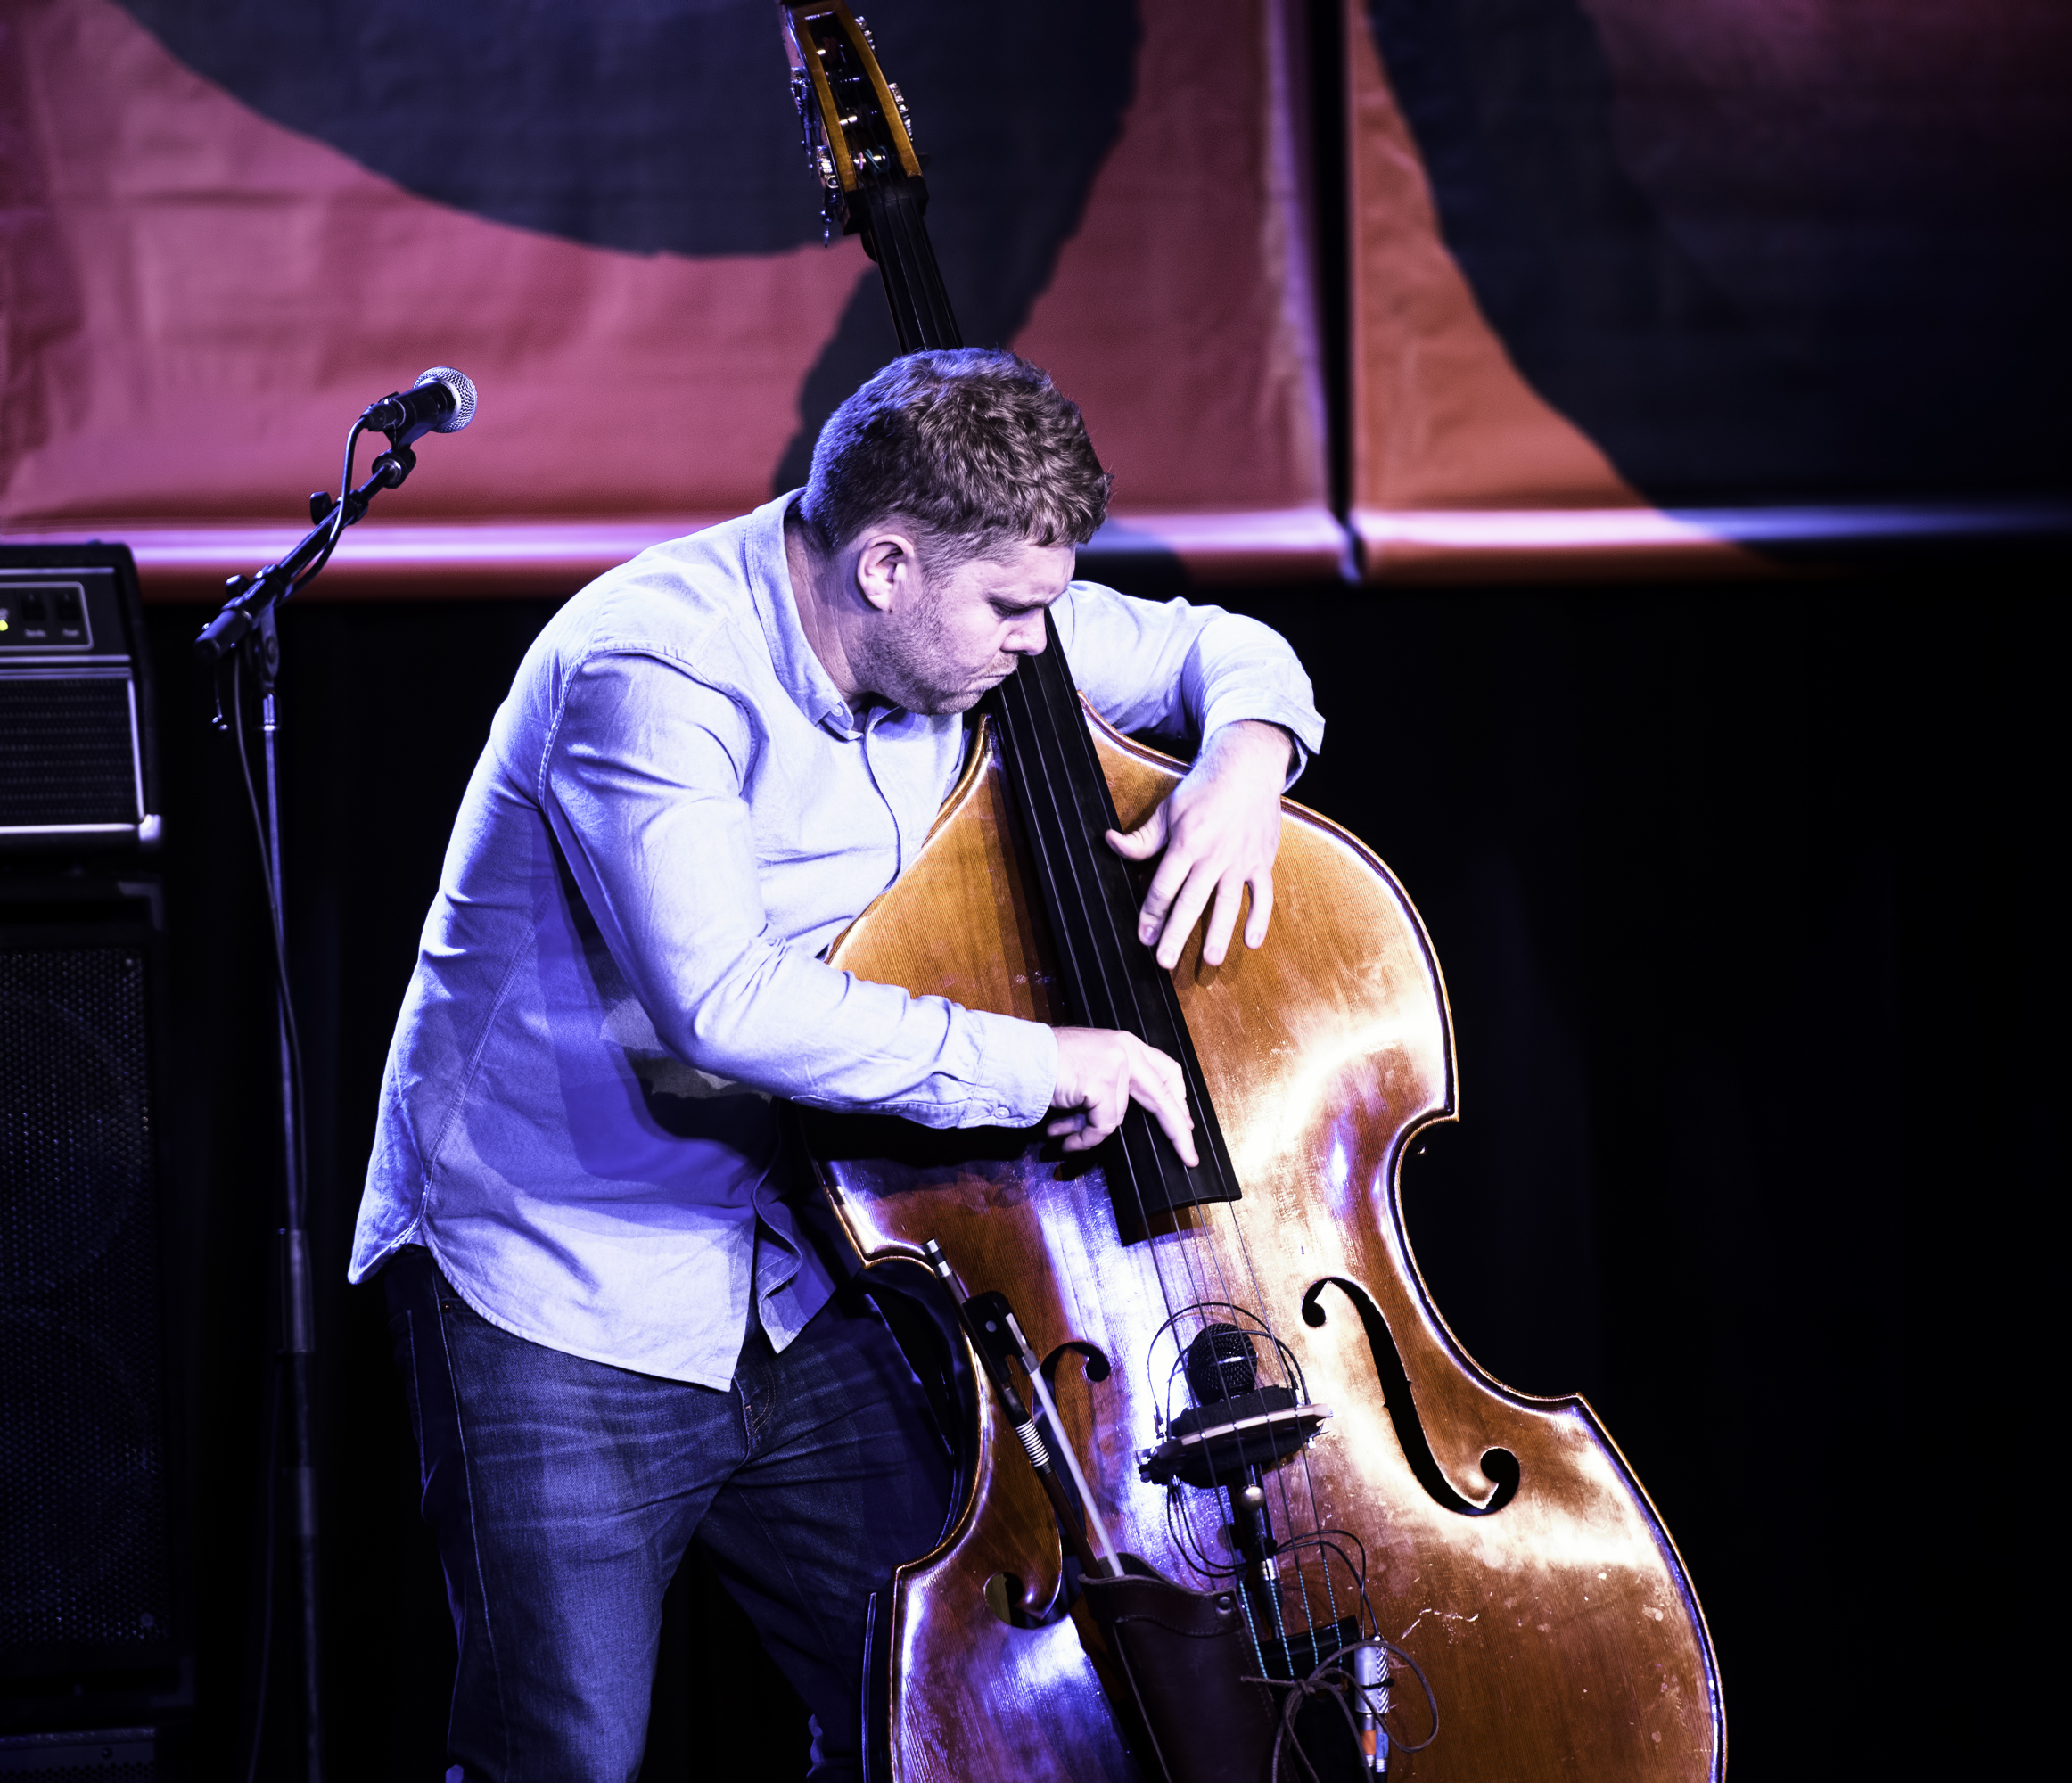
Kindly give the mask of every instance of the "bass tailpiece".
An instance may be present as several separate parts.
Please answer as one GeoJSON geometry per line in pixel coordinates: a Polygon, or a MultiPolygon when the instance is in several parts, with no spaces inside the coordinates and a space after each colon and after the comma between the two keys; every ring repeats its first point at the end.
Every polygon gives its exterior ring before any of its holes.
{"type": "Polygon", "coordinates": [[[1081,1584],[1084,1605],[1128,1690],[1122,1707],[1145,1771],[1167,1783],[1275,1783],[1295,1777],[1320,1783],[1353,1783],[1386,1775],[1392,1753],[1421,1749],[1436,1732],[1436,1710],[1425,1684],[1432,1730],[1414,1746],[1394,1744],[1382,1724],[1391,1710],[1395,1666],[1403,1665],[1424,1685],[1422,1674],[1392,1643],[1367,1635],[1357,1615],[1294,1639],[1263,1639],[1249,1626],[1238,1588],[1199,1592],[1176,1583],[1130,1554],[1122,1577],[1086,1578],[1081,1584]]]}

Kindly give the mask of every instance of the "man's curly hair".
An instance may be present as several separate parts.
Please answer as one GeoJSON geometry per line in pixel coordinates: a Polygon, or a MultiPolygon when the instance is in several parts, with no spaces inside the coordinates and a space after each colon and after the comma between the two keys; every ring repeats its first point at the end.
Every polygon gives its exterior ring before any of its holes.
{"type": "Polygon", "coordinates": [[[1087,542],[1104,520],[1112,478],[1094,454],[1078,407],[1060,394],[1045,372],[1007,351],[969,349],[908,354],[879,371],[836,409],[818,435],[800,508],[824,552],[837,552],[867,527],[898,515],[913,523],[930,569],[940,571],[1023,543],[1048,546],[1087,542]]]}

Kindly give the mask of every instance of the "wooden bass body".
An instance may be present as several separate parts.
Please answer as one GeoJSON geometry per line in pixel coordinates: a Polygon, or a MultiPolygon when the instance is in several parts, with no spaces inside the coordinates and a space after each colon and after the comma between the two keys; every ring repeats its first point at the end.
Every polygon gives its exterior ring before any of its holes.
{"type": "MultiPolygon", "coordinates": [[[[1195,1557],[1219,1553],[1218,1492],[1174,1493],[1139,1479],[1139,1455],[1158,1439],[1159,1384],[1147,1363],[1173,1300],[1242,1299],[1295,1352],[1312,1401],[1331,1409],[1321,1436],[1271,1480],[1284,1519],[1350,1532],[1363,1545],[1375,1618],[1427,1673],[1442,1716],[1435,1742],[1391,1762],[1390,1775],[1477,1783],[1720,1779],[1725,1729],[1715,1666],[1699,1607],[1669,1537],[1638,1482],[1584,1401],[1529,1398],[1505,1389],[1466,1356],[1429,1300],[1403,1232],[1398,1171],[1412,1135],[1456,1112],[1454,1052],[1443,979],[1419,919],[1385,866],[1330,821],[1287,801],[1269,943],[1205,968],[1196,933],[1174,976],[1244,1194],[1237,1204],[1197,1206],[1125,1243],[1098,1168],[1044,1154],[1035,1134],[921,1132],[887,1148],[888,1121],[812,1120],[812,1150],[843,1228],[864,1265],[897,1265],[935,1239],[972,1292],[1006,1294],[1040,1357],[1077,1342],[1113,1364],[1103,1380],[1058,1368],[1058,1405],[1115,1544],[1179,1582],[1213,1590],[1195,1557]]],[[[867,1775],[916,1783],[1140,1778],[1073,1618],[1058,1613],[1063,1553],[1051,1507],[983,1384],[963,1396],[969,1482],[943,1545],[904,1566],[879,1610],[872,1647],[879,1711],[867,1775]]],[[[840,939],[830,957],[860,976],[999,1013],[1057,1022],[1047,922],[1029,894],[1025,848],[991,735],[980,726],[967,768],[914,867],[840,939]]],[[[1126,828],[1143,820],[1183,770],[1089,716],[1099,760],[1126,828]]],[[[1286,1567],[1278,1591],[1289,1626],[1328,1627],[1349,1615],[1344,1573],[1326,1562],[1286,1567]]],[[[1414,1685],[1398,1679],[1398,1737],[1421,1732],[1427,1713],[1414,1685]]]]}

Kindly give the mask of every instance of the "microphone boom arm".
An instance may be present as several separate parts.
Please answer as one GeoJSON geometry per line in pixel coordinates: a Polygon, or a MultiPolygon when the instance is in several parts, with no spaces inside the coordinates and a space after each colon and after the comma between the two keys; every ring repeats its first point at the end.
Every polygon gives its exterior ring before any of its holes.
{"type": "Polygon", "coordinates": [[[255,573],[231,578],[232,597],[196,637],[196,655],[205,662],[218,661],[253,630],[262,616],[319,573],[343,529],[362,518],[376,493],[399,487],[415,466],[415,455],[407,444],[399,444],[377,456],[365,482],[346,495],[342,517],[333,511],[337,503],[327,495],[320,497],[325,505],[316,514],[317,523],[289,553],[255,573]]]}

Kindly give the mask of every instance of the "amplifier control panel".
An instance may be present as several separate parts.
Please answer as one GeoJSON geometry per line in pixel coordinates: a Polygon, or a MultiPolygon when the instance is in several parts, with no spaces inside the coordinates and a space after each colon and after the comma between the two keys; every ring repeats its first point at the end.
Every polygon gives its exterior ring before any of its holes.
{"type": "Polygon", "coordinates": [[[105,606],[115,598],[113,571],[90,567],[69,575],[62,572],[44,576],[0,573],[0,652],[12,658],[29,653],[76,654],[95,653],[96,631],[115,641],[114,653],[122,654],[121,629],[112,611],[104,613],[97,629],[94,607],[105,606]]]}
{"type": "Polygon", "coordinates": [[[141,612],[131,555],[119,545],[0,545],[0,855],[75,856],[80,849],[109,845],[154,846],[160,833],[149,694],[139,654],[141,612]]]}

